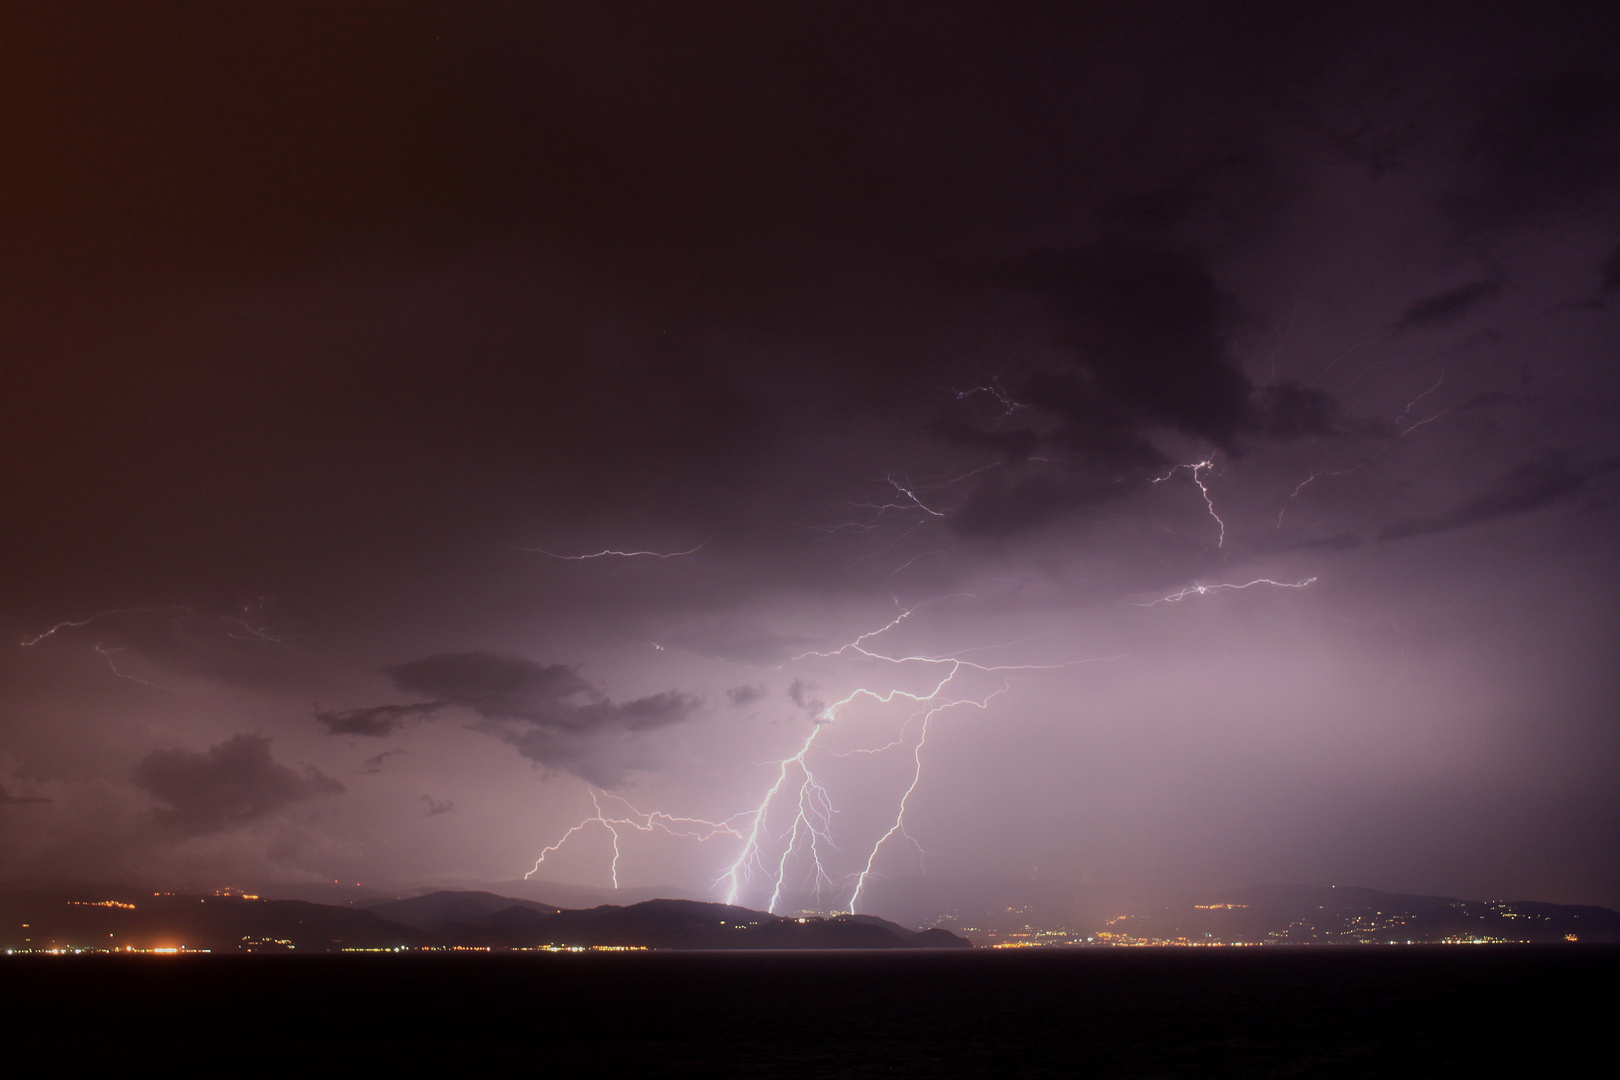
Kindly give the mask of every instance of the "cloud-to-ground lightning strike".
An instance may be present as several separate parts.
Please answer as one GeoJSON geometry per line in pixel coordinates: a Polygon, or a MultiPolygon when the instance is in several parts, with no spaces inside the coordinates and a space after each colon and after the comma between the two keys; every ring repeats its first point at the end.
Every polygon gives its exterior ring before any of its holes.
{"type": "Polygon", "coordinates": [[[1296,582],[1283,582],[1270,579],[1258,579],[1245,583],[1221,583],[1209,585],[1195,584],[1185,587],[1177,592],[1144,604],[1134,605],[1141,607],[1150,607],[1160,604],[1181,602],[1191,596],[1204,596],[1215,592],[1229,590],[1241,590],[1261,585],[1292,589],[1303,589],[1316,582],[1317,578],[1313,576],[1296,582]]]}
{"type": "Polygon", "coordinates": [[[893,823],[871,848],[865,864],[857,876],[849,902],[849,911],[855,911],[866,882],[872,871],[879,851],[888,840],[898,833],[906,837],[921,851],[921,845],[905,831],[904,820],[908,802],[920,782],[922,773],[922,755],[931,722],[939,712],[957,705],[970,704],[982,709],[987,709],[990,701],[1010,689],[1010,684],[1004,682],[1002,687],[988,695],[983,701],[960,700],[948,702],[934,706],[923,713],[917,740],[913,747],[913,768],[910,782],[900,798],[893,823]]]}
{"type": "Polygon", "coordinates": [[[775,778],[754,807],[717,822],[632,810],[629,817],[616,817],[602,810],[600,793],[592,789],[593,815],[576,824],[540,854],[527,878],[575,835],[591,825],[601,825],[610,833],[614,851],[611,878],[617,888],[620,827],[705,839],[727,834],[742,841],[737,855],[714,882],[727,904],[737,904],[745,887],[758,877],[771,889],[765,910],[773,911],[780,905],[794,856],[808,860],[814,895],[843,884],[851,889],[844,910],[854,911],[885,843],[897,834],[905,836],[905,812],[922,779],[923,749],[933,720],[943,711],[963,704],[986,710],[992,700],[1008,691],[1010,672],[1051,671],[1114,658],[1081,659],[1047,664],[985,664],[966,659],[961,655],[887,655],[868,647],[872,640],[905,622],[925,605],[920,604],[902,610],[888,622],[832,650],[805,652],[788,662],[853,654],[893,666],[922,665],[939,669],[923,689],[857,687],[838,700],[818,708],[810,728],[793,753],[774,762],[775,778]],[[836,849],[831,829],[834,810],[830,795],[809,761],[824,730],[837,723],[847,707],[862,699],[885,705],[904,699],[920,708],[904,721],[900,737],[884,746],[854,750],[848,753],[880,753],[906,743],[905,730],[916,724],[910,780],[900,794],[893,821],[857,863],[859,870],[839,880],[823,862],[823,846],[836,849]],[[962,673],[970,671],[1004,675],[1000,687],[977,696],[947,692],[962,673]],[[773,829],[773,814],[785,808],[788,822],[773,829]],[[680,831],[675,823],[698,827],[680,831]]]}
{"type": "Polygon", "coordinates": [[[645,832],[661,831],[675,837],[704,840],[720,835],[741,836],[730,820],[718,822],[686,817],[678,817],[658,812],[642,812],[620,796],[598,791],[594,786],[588,789],[595,813],[572,827],[559,840],[542,851],[531,869],[523,875],[525,881],[539,870],[547,857],[560,849],[577,833],[593,824],[601,824],[612,836],[613,856],[610,871],[613,888],[619,888],[617,871],[620,854],[618,827],[623,827],[645,832]],[[601,807],[602,797],[611,798],[623,805],[629,813],[625,816],[611,817],[601,807]]]}

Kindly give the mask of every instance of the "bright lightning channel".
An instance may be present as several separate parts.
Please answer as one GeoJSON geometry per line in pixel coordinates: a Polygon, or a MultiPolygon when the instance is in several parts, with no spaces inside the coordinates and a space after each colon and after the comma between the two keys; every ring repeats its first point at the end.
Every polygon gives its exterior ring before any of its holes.
{"type": "Polygon", "coordinates": [[[607,549],[594,553],[575,555],[562,555],[540,547],[519,547],[515,550],[527,553],[537,553],[562,561],[585,561],[612,557],[621,558],[652,558],[662,560],[672,559],[694,554],[706,546],[708,540],[690,549],[675,552],[637,551],[626,551],[607,549]]]}
{"type": "Polygon", "coordinates": [[[1178,603],[1192,596],[1204,596],[1218,591],[1247,589],[1259,585],[1263,585],[1292,589],[1303,589],[1316,582],[1315,576],[1294,583],[1276,581],[1272,579],[1257,579],[1243,584],[1223,583],[1209,585],[1195,584],[1185,587],[1177,592],[1144,604],[1134,605],[1141,607],[1149,607],[1167,603],[1178,603]]]}
{"type": "Polygon", "coordinates": [[[542,851],[531,869],[522,876],[526,881],[539,870],[547,857],[560,849],[577,833],[595,824],[603,826],[612,837],[613,855],[610,872],[613,889],[619,888],[617,869],[620,857],[620,827],[646,832],[663,832],[674,837],[707,840],[719,835],[727,835],[740,838],[742,834],[731,824],[731,820],[716,822],[686,817],[678,817],[658,812],[642,812],[622,797],[598,790],[593,786],[588,789],[595,813],[572,827],[559,840],[542,851]],[[627,813],[617,817],[609,816],[600,803],[603,797],[613,799],[624,806],[627,813]]]}
{"type": "Polygon", "coordinates": [[[901,737],[888,745],[849,753],[878,753],[905,743],[905,729],[917,722],[918,736],[912,746],[912,777],[898,800],[894,820],[859,860],[860,871],[843,879],[851,890],[844,909],[854,912],[884,845],[897,834],[917,842],[905,830],[905,815],[910,799],[921,783],[924,746],[933,720],[944,711],[964,704],[987,710],[992,700],[1010,690],[1011,672],[1048,671],[1115,659],[1119,657],[1082,659],[1049,664],[985,664],[966,659],[961,655],[888,655],[868,647],[872,640],[902,624],[925,605],[905,608],[884,625],[863,633],[835,650],[803,652],[788,662],[853,654],[890,665],[928,665],[941,670],[926,692],[860,686],[821,710],[793,753],[774,762],[775,778],[756,805],[718,822],[641,812],[625,803],[632,813],[617,818],[602,810],[603,793],[590,790],[595,813],[571,827],[562,837],[542,851],[526,878],[579,832],[598,824],[610,833],[614,852],[610,875],[617,889],[620,827],[707,840],[724,834],[742,841],[738,854],[714,882],[727,904],[736,904],[748,883],[762,878],[772,891],[765,910],[774,912],[781,901],[790,863],[796,853],[810,862],[816,896],[839,883],[823,862],[822,847],[837,849],[830,830],[835,807],[810,761],[822,731],[838,721],[843,711],[862,698],[886,705],[904,699],[920,707],[902,726],[901,737]],[[970,671],[1004,675],[1000,688],[979,697],[949,693],[960,675],[970,671]],[[787,825],[772,833],[773,812],[785,806],[792,816],[787,825]],[[767,862],[766,848],[781,843],[778,856],[767,862]],[[674,822],[697,827],[683,831],[674,827],[674,822]]]}
{"type": "Polygon", "coordinates": [[[1217,523],[1219,530],[1217,548],[1224,548],[1224,540],[1226,527],[1224,522],[1217,512],[1208,489],[1203,478],[1203,473],[1207,470],[1212,470],[1214,466],[1214,459],[1206,459],[1195,463],[1179,464],[1170,469],[1164,476],[1154,478],[1152,482],[1156,484],[1168,480],[1180,469],[1189,470],[1194,483],[1199,488],[1211,518],[1217,523]]]}

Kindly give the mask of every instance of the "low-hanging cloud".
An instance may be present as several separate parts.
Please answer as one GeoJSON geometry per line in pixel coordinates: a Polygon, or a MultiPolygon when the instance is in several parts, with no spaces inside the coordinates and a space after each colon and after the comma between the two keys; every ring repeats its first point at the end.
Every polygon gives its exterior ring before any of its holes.
{"type": "Polygon", "coordinates": [[[133,773],[134,783],[169,807],[160,812],[160,819],[181,831],[196,834],[215,832],[268,815],[284,806],[326,794],[343,793],[345,785],[308,765],[301,772],[273,760],[268,737],[244,732],[201,752],[173,749],[153,751],[140,761],[133,773]]]}
{"type": "Polygon", "coordinates": [[[743,685],[727,689],[726,694],[729,704],[736,709],[753,703],[767,696],[767,688],[762,685],[743,685]]]}
{"type": "Polygon", "coordinates": [[[353,771],[357,774],[376,774],[382,772],[384,763],[391,757],[396,756],[406,755],[407,751],[395,747],[363,760],[363,768],[353,771]]]}
{"type": "Polygon", "coordinates": [[[684,721],[700,709],[703,702],[693,695],[673,690],[622,702],[612,700],[580,675],[574,665],[538,663],[518,656],[484,652],[438,654],[382,669],[399,690],[428,696],[433,700],[411,705],[389,705],[316,716],[334,733],[388,735],[412,719],[424,719],[452,706],[469,710],[481,718],[481,728],[517,747],[524,756],[544,765],[572,772],[606,787],[619,782],[625,769],[643,763],[647,752],[631,748],[627,742],[635,736],[684,721]]]}
{"type": "Polygon", "coordinates": [[[315,718],[333,734],[345,734],[372,737],[384,737],[402,728],[412,721],[426,718],[444,706],[445,702],[436,701],[404,705],[394,704],[358,708],[340,711],[316,711],[315,718]]]}

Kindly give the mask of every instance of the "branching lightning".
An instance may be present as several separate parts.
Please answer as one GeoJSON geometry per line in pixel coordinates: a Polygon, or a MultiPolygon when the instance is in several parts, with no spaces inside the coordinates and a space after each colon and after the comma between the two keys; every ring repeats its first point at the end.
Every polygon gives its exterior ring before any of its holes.
{"type": "Polygon", "coordinates": [[[741,836],[730,820],[718,822],[686,817],[678,817],[658,812],[642,812],[622,797],[590,787],[589,793],[595,813],[570,828],[559,840],[542,851],[531,869],[523,875],[525,881],[539,870],[546,858],[559,850],[576,834],[592,825],[602,825],[611,836],[613,853],[610,871],[613,888],[619,888],[617,871],[620,855],[620,827],[646,832],[662,832],[674,837],[707,840],[719,835],[741,836]],[[628,813],[616,817],[610,816],[602,809],[601,798],[610,798],[623,805],[628,813]]]}
{"type": "Polygon", "coordinates": [[[1152,483],[1160,483],[1169,479],[1182,469],[1188,469],[1193,481],[1200,490],[1210,516],[1217,524],[1219,529],[1217,547],[1224,548],[1226,525],[1217,512],[1206,484],[1203,479],[1203,473],[1207,470],[1212,470],[1214,466],[1214,459],[1206,459],[1195,463],[1178,464],[1163,476],[1154,478],[1152,483]]]}
{"type": "Polygon", "coordinates": [[[998,378],[991,377],[987,384],[976,386],[967,390],[953,391],[955,400],[963,401],[981,393],[993,397],[1002,407],[1003,415],[1010,415],[1021,409],[1028,408],[1028,405],[1014,400],[1002,385],[998,378]]]}
{"type": "MultiPolygon", "coordinates": [[[[307,655],[287,643],[286,636],[274,633],[263,624],[260,614],[270,601],[263,597],[245,605],[235,614],[218,616],[198,614],[193,608],[183,605],[107,609],[80,619],[64,620],[20,642],[21,647],[35,647],[55,637],[66,637],[72,632],[118,616],[174,615],[175,629],[179,629],[180,617],[184,615],[186,629],[200,629],[209,634],[219,634],[231,639],[272,645],[302,655],[307,655]]],[[[116,655],[125,652],[149,660],[140,649],[127,645],[108,646],[100,641],[91,646],[116,677],[151,688],[170,691],[178,689],[141,678],[120,666],[116,655]]]]}
{"type": "Polygon", "coordinates": [[[986,664],[964,658],[967,649],[948,655],[888,654],[872,648],[873,640],[903,624],[926,605],[902,608],[892,619],[834,649],[802,653],[788,662],[853,655],[888,666],[933,671],[921,689],[860,686],[828,705],[818,706],[809,728],[792,753],[770,764],[775,776],[755,806],[717,822],[642,812],[624,803],[631,813],[618,817],[603,810],[601,793],[592,788],[593,814],[573,826],[540,854],[526,878],[581,831],[598,824],[609,833],[614,852],[610,875],[616,889],[622,827],[705,840],[724,834],[741,841],[738,852],[713,883],[726,904],[735,904],[753,882],[769,888],[768,912],[780,906],[795,860],[807,865],[812,891],[819,898],[826,889],[849,889],[843,910],[854,911],[888,841],[898,835],[917,843],[905,830],[905,813],[923,778],[923,752],[932,723],[943,711],[966,704],[982,710],[1010,689],[1012,673],[1058,670],[1118,657],[1080,659],[1047,664],[986,664]],[[861,699],[882,705],[905,701],[917,707],[903,722],[899,737],[887,743],[828,755],[877,754],[909,744],[912,757],[911,777],[899,796],[892,821],[856,862],[857,871],[840,876],[828,867],[825,856],[839,849],[833,835],[834,804],[812,761],[824,732],[841,722],[850,707],[861,699]],[[976,694],[952,691],[959,678],[970,671],[1002,676],[998,688],[976,694]]]}

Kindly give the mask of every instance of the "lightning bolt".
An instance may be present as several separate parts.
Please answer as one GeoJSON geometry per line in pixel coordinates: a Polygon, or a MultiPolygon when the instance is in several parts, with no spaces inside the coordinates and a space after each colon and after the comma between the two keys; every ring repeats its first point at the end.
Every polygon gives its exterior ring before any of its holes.
{"type": "Polygon", "coordinates": [[[590,788],[593,811],[541,852],[526,878],[537,872],[547,859],[583,831],[597,826],[608,832],[614,852],[609,876],[617,889],[622,832],[630,828],[704,840],[725,836],[740,841],[735,855],[714,881],[714,888],[727,904],[736,904],[747,887],[759,880],[770,889],[765,909],[773,912],[780,906],[794,865],[807,865],[814,895],[842,886],[850,888],[844,909],[854,911],[885,847],[897,834],[917,843],[905,829],[905,815],[923,779],[924,749],[933,723],[944,711],[967,704],[985,711],[994,699],[1008,692],[1014,672],[1051,671],[1118,657],[1073,660],[1048,664],[994,664],[968,659],[966,653],[1011,646],[988,646],[942,655],[886,653],[875,648],[875,640],[912,618],[933,600],[900,608],[891,619],[833,649],[804,652],[787,662],[856,656],[888,666],[933,671],[921,688],[858,686],[830,704],[819,707],[809,727],[791,753],[769,764],[774,777],[753,806],[718,822],[643,812],[616,796],[590,788]],[[827,754],[838,757],[880,753],[900,745],[911,746],[910,780],[901,791],[892,822],[865,852],[855,873],[840,878],[829,869],[825,856],[838,849],[831,826],[836,812],[829,792],[812,763],[822,748],[823,733],[839,723],[856,702],[866,700],[883,706],[904,700],[918,707],[903,721],[899,738],[885,745],[827,754]],[[1001,675],[1000,687],[976,695],[951,689],[963,675],[974,672],[1001,675]],[[607,798],[617,799],[628,812],[608,811],[602,803],[607,798]],[[906,733],[914,727],[918,735],[912,742],[906,733]]]}
{"type": "Polygon", "coordinates": [[[125,614],[146,614],[176,612],[192,613],[190,608],[176,605],[161,607],[111,609],[99,612],[79,620],[65,620],[54,625],[43,632],[20,642],[21,647],[32,647],[64,630],[82,628],[105,618],[125,614]]]}
{"type": "MultiPolygon", "coordinates": [[[[725,903],[735,904],[746,875],[747,868],[760,857],[761,833],[769,809],[786,783],[791,770],[797,767],[802,777],[799,792],[799,811],[795,818],[793,835],[796,840],[799,822],[805,819],[804,806],[805,790],[812,786],[819,786],[805,760],[824,725],[832,720],[833,707],[829,707],[812,727],[795,754],[778,762],[778,776],[761,801],[749,815],[751,823],[740,853],[715,884],[725,883],[725,903]]],[[[787,858],[785,852],[773,888],[772,905],[778,901],[787,858]]],[[[822,870],[817,860],[818,881],[822,870]]]]}
{"type": "Polygon", "coordinates": [[[1280,509],[1277,517],[1276,528],[1280,530],[1283,518],[1289,504],[1302,493],[1304,489],[1320,478],[1346,475],[1355,471],[1367,463],[1363,461],[1345,470],[1330,470],[1311,474],[1292,491],[1280,509]]]}
{"type": "Polygon", "coordinates": [[[1398,437],[1402,439],[1412,432],[1449,414],[1455,409],[1453,408],[1447,408],[1411,425],[1400,432],[1398,437]]]}
{"type": "Polygon", "coordinates": [[[1011,415],[1018,410],[1028,408],[1029,405],[1015,401],[1001,384],[998,378],[991,377],[987,385],[979,385],[967,390],[953,391],[955,400],[963,401],[981,393],[992,397],[1003,407],[1003,415],[1011,415]]]}
{"type": "Polygon", "coordinates": [[[675,552],[637,551],[624,551],[613,549],[606,549],[593,553],[577,555],[562,555],[540,547],[519,547],[514,550],[527,553],[537,553],[562,561],[583,561],[614,557],[627,559],[643,557],[664,560],[678,558],[694,554],[706,546],[708,540],[690,549],[675,552]]]}
{"type": "Polygon", "coordinates": [[[1399,424],[1411,413],[1418,403],[1438,390],[1445,381],[1446,374],[1443,369],[1434,384],[1410,401],[1400,415],[1396,418],[1395,423],[1399,424]]]}
{"type": "Polygon", "coordinates": [[[719,835],[742,836],[729,820],[718,822],[688,817],[678,817],[656,811],[646,812],[639,810],[621,796],[601,791],[593,786],[587,789],[595,813],[571,827],[561,838],[541,852],[531,869],[522,876],[526,881],[540,869],[546,858],[559,850],[576,834],[593,825],[602,825],[611,836],[613,853],[610,876],[614,890],[619,887],[617,870],[621,854],[619,828],[633,829],[644,832],[662,832],[674,837],[705,841],[719,835]],[[627,812],[615,817],[605,812],[601,804],[602,798],[609,798],[621,804],[627,812]]]}
{"type": "Polygon", "coordinates": [[[144,680],[120,670],[113,657],[116,653],[128,651],[127,647],[108,649],[98,643],[93,647],[97,653],[103,656],[112,672],[115,676],[150,688],[164,690],[172,690],[175,688],[163,686],[144,680]]]}
{"type": "Polygon", "coordinates": [[[1218,591],[1247,589],[1259,585],[1266,585],[1280,588],[1303,589],[1316,582],[1317,578],[1313,576],[1294,583],[1282,582],[1271,579],[1257,579],[1243,584],[1223,583],[1209,585],[1195,584],[1185,587],[1177,592],[1144,604],[1135,604],[1139,607],[1149,607],[1167,603],[1178,603],[1192,596],[1204,596],[1218,591]]]}
{"type": "Polygon", "coordinates": [[[1010,684],[1004,683],[1001,689],[994,691],[982,701],[952,701],[936,705],[923,714],[918,737],[913,747],[913,769],[910,782],[899,800],[893,825],[874,843],[863,867],[857,876],[848,905],[849,912],[855,912],[863,889],[872,871],[879,852],[886,842],[898,833],[910,841],[922,852],[922,846],[904,830],[904,818],[909,800],[922,779],[922,755],[931,722],[938,713],[958,705],[969,704],[987,710],[990,701],[1010,689],[1010,684]]]}
{"type": "Polygon", "coordinates": [[[1199,489],[1211,517],[1217,524],[1219,530],[1217,548],[1224,548],[1225,524],[1217,512],[1209,491],[1203,479],[1203,472],[1214,469],[1214,459],[1206,459],[1200,462],[1176,465],[1163,476],[1154,478],[1152,482],[1156,484],[1170,479],[1178,470],[1188,469],[1193,481],[1199,489]]]}

